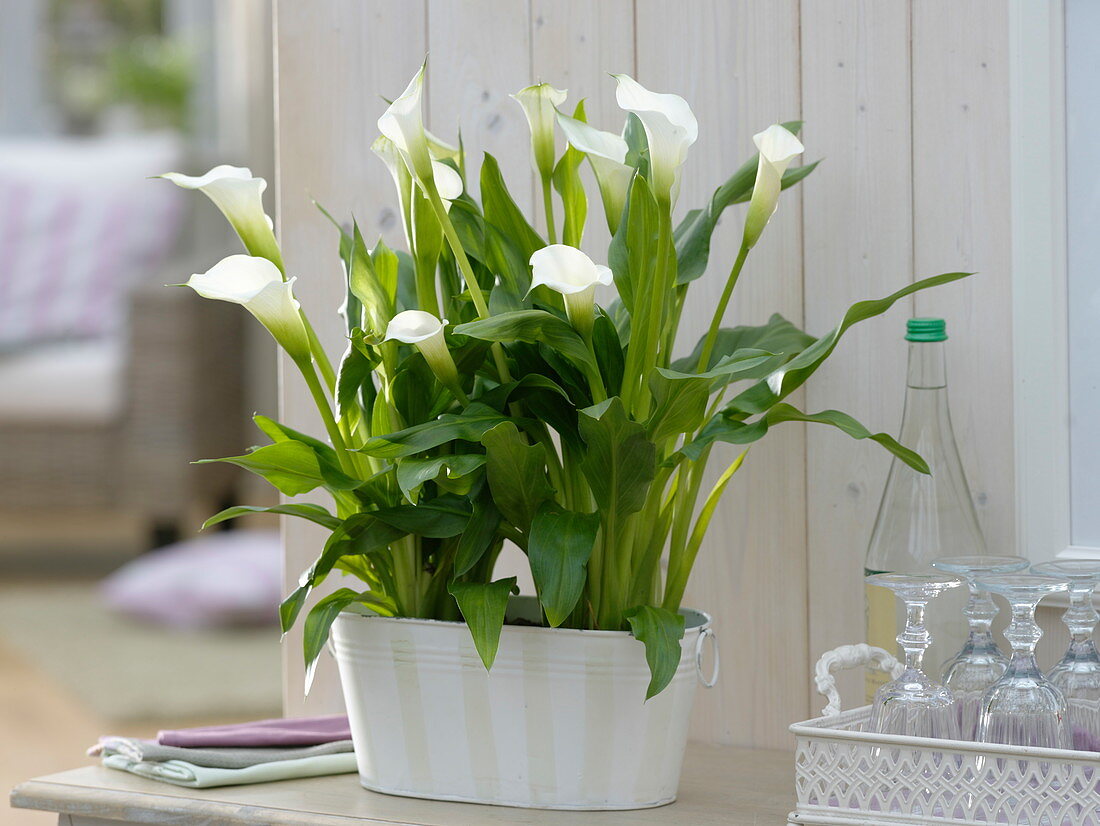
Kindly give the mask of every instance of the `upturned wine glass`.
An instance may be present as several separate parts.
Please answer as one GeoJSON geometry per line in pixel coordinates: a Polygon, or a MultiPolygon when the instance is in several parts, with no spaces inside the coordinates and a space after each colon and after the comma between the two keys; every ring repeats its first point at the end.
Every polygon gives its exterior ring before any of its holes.
{"type": "Polygon", "coordinates": [[[1100,658],[1093,640],[1093,633],[1100,616],[1094,608],[1093,593],[1100,580],[1100,560],[1063,560],[1040,564],[1032,568],[1032,573],[1069,580],[1070,607],[1063,615],[1063,621],[1070,633],[1070,644],[1064,656],[1047,674],[1047,678],[1062,691],[1066,699],[1074,749],[1093,751],[1100,751],[1100,658]]]}
{"type": "Polygon", "coordinates": [[[942,592],[963,584],[958,578],[938,573],[909,575],[884,573],[866,577],[868,584],[891,589],[906,607],[906,627],[896,639],[904,654],[904,671],[898,678],[881,686],[875,694],[869,726],[870,731],[889,734],[950,739],[959,739],[959,724],[951,691],[927,677],[922,668],[923,657],[932,639],[924,624],[925,609],[929,602],[942,592]]]}
{"type": "Polygon", "coordinates": [[[1011,573],[1025,570],[1031,564],[1024,557],[982,555],[939,558],[930,563],[936,569],[963,577],[968,584],[969,598],[964,612],[969,626],[969,635],[961,650],[942,666],[942,682],[952,693],[956,701],[962,739],[972,740],[976,737],[982,694],[1004,675],[1010,659],[998,648],[990,628],[999,610],[989,592],[979,589],[976,584],[976,578],[987,575],[1011,573]]]}
{"type": "Polygon", "coordinates": [[[1060,689],[1048,680],[1039,669],[1035,657],[1035,646],[1043,634],[1035,621],[1035,611],[1040,601],[1047,595],[1068,590],[1067,580],[1022,574],[980,577],[977,581],[978,588],[1003,596],[1011,607],[1012,619],[1004,635],[1013,648],[1008,667],[1001,679],[987,690],[982,697],[977,739],[983,742],[1032,747],[1068,748],[1070,743],[1065,698],[1060,689]]]}

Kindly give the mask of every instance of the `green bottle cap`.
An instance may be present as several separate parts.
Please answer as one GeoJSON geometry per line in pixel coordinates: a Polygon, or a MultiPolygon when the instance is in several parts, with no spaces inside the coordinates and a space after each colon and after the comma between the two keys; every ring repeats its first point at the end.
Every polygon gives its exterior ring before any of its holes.
{"type": "Polygon", "coordinates": [[[911,342],[939,342],[947,340],[945,320],[941,318],[909,318],[907,322],[907,332],[905,339],[911,342]]]}

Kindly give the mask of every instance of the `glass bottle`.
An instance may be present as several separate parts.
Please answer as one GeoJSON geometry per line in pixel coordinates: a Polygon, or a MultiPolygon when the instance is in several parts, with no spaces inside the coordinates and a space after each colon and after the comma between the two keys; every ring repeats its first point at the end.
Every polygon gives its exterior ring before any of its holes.
{"type": "MultiPolygon", "coordinates": [[[[938,318],[912,318],[907,321],[908,373],[900,441],[926,459],[932,474],[920,474],[895,457],[892,462],[865,558],[865,576],[881,573],[919,574],[929,572],[932,559],[948,556],[975,556],[987,553],[957,447],[949,412],[944,345],[947,339],[945,321],[938,318]]],[[[940,599],[926,621],[934,641],[925,659],[932,674],[962,646],[967,634],[966,624],[960,620],[966,598],[958,589],[940,599]]],[[[865,595],[867,642],[891,652],[902,621],[889,591],[866,586],[865,595]]],[[[868,702],[886,678],[882,673],[869,673],[866,687],[868,702]]]]}

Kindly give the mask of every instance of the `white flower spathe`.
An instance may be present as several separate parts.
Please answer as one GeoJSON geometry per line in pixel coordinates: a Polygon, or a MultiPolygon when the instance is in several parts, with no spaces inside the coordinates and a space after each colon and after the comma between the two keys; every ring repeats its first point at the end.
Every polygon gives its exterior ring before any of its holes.
{"type": "Polygon", "coordinates": [[[267,185],[266,180],[260,177],[255,177],[248,168],[220,164],[201,176],[190,176],[175,172],[166,173],[160,176],[182,188],[201,191],[220,209],[239,236],[250,254],[267,258],[281,268],[282,263],[281,254],[273,232],[272,225],[263,208],[262,197],[267,185]]]}
{"type": "Polygon", "coordinates": [[[593,323],[594,292],[597,285],[607,286],[613,282],[613,274],[608,267],[595,264],[584,252],[571,246],[555,244],[538,250],[532,254],[529,262],[532,268],[531,290],[539,286],[545,286],[563,295],[568,316],[575,329],[586,337],[590,335],[593,323]]]}
{"type": "Polygon", "coordinates": [[[606,221],[612,234],[616,232],[624,208],[630,182],[635,169],[625,163],[629,145],[622,136],[596,129],[588,124],[557,111],[557,121],[571,146],[586,155],[596,178],[604,208],[606,221]]]}
{"type": "Polygon", "coordinates": [[[301,316],[300,303],[293,297],[292,286],[295,279],[284,280],[281,271],[269,260],[261,257],[238,254],[224,258],[206,272],[192,275],[186,285],[205,298],[239,304],[257,318],[295,361],[310,358],[309,338],[301,316]]]}
{"type": "Polygon", "coordinates": [[[804,151],[804,146],[796,136],[780,124],[774,124],[753,137],[759,153],[758,167],[749,209],[746,218],[742,245],[748,249],[755,245],[776,209],[782,186],[782,177],[791,161],[804,151]]]}
{"type": "Polygon", "coordinates": [[[547,179],[552,175],[555,160],[554,127],[556,107],[564,103],[567,97],[567,91],[557,89],[547,83],[540,83],[525,88],[510,96],[522,106],[530,128],[533,166],[535,170],[542,178],[547,179]]]}
{"type": "Polygon", "coordinates": [[[394,316],[387,328],[385,340],[394,340],[414,346],[420,351],[430,368],[444,386],[448,387],[457,397],[465,403],[466,397],[460,386],[459,379],[456,366],[445,342],[444,330],[447,323],[446,319],[441,320],[432,314],[421,310],[405,310],[394,316]]]}
{"type": "Polygon", "coordinates": [[[414,176],[424,182],[432,179],[431,155],[423,122],[422,101],[426,62],[419,69],[403,93],[390,105],[376,123],[382,134],[392,141],[404,158],[414,176]]]}
{"type": "Polygon", "coordinates": [[[673,199],[680,168],[685,161],[688,150],[698,137],[698,123],[690,107],[679,95],[650,92],[626,74],[613,75],[617,81],[616,98],[619,107],[637,115],[644,127],[648,141],[652,181],[655,193],[660,198],[673,199]]]}
{"type": "Polygon", "coordinates": [[[441,198],[445,201],[448,208],[451,201],[460,197],[463,192],[463,180],[457,171],[447,164],[434,160],[432,164],[433,174],[437,190],[441,198]]]}

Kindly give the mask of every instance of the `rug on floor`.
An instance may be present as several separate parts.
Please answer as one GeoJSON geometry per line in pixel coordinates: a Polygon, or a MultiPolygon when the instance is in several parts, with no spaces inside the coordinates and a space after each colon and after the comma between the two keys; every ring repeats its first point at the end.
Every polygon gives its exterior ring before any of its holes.
{"type": "Polygon", "coordinates": [[[0,636],[6,644],[56,681],[107,721],[166,720],[217,718],[247,720],[279,715],[281,707],[281,672],[278,628],[176,631],[121,616],[108,609],[94,582],[69,584],[8,584],[0,586],[0,636]]]}

